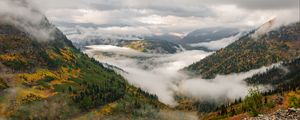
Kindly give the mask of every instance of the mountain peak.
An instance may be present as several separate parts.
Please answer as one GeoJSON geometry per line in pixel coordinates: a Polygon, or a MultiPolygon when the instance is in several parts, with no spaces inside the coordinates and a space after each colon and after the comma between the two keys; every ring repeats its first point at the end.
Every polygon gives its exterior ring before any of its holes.
{"type": "Polygon", "coordinates": [[[188,44],[194,43],[205,42],[213,41],[222,39],[223,38],[229,37],[235,35],[239,33],[239,29],[235,28],[229,28],[215,27],[211,27],[213,28],[208,28],[198,29],[194,31],[193,31],[186,36],[185,36],[181,42],[188,44]]]}
{"type": "Polygon", "coordinates": [[[55,38],[51,37],[55,32],[56,29],[53,25],[49,23],[48,19],[38,10],[28,2],[25,0],[1,0],[0,3],[0,18],[1,16],[0,24],[3,25],[9,25],[13,26],[26,33],[34,37],[38,40],[43,41],[52,40],[55,38]],[[8,9],[10,8],[14,8],[14,10],[8,9]]]}
{"type": "Polygon", "coordinates": [[[272,18],[272,19],[260,26],[255,32],[252,36],[255,37],[257,37],[261,35],[265,34],[270,31],[275,27],[276,22],[276,18],[272,18]]]}

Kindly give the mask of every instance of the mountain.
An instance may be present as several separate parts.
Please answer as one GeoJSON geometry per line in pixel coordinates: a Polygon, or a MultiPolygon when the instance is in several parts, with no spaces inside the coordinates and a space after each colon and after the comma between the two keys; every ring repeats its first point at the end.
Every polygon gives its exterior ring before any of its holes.
{"type": "MultiPolygon", "coordinates": [[[[290,47],[287,49],[280,49],[276,47],[273,47],[273,51],[281,51],[283,52],[279,55],[292,54],[285,59],[278,58],[278,61],[274,62],[271,61],[269,64],[276,63],[280,62],[279,66],[275,66],[269,69],[265,72],[256,74],[251,77],[244,80],[248,85],[253,87],[250,89],[249,94],[244,98],[239,98],[233,101],[229,101],[220,106],[220,103],[215,104],[210,102],[200,102],[190,99],[177,97],[180,104],[176,109],[185,110],[197,111],[203,114],[199,118],[204,120],[219,119],[253,119],[253,117],[261,118],[261,116],[273,115],[268,118],[277,119],[300,119],[296,112],[297,110],[299,113],[300,102],[300,75],[298,74],[300,70],[299,41],[299,23],[295,23],[287,26],[283,26],[279,28],[272,31],[268,30],[264,33],[260,31],[260,36],[253,36],[258,34],[254,31],[240,39],[241,40],[245,39],[245,37],[249,37],[256,42],[258,42],[260,38],[266,38],[262,36],[270,35],[274,35],[272,39],[268,39],[268,44],[264,45],[267,46],[269,44],[275,45],[279,44],[293,44],[295,48],[290,47]],[[282,113],[281,110],[287,110],[287,113],[282,113]],[[276,35],[282,36],[281,40],[276,35]]],[[[246,52],[244,56],[251,56],[252,52],[246,52]]],[[[214,76],[206,76],[206,78],[211,78],[214,76]]],[[[255,67],[256,64],[252,64],[251,67],[255,67]]],[[[262,58],[262,60],[269,60],[266,58],[262,58]]],[[[225,67],[228,65],[223,63],[225,67]]],[[[234,52],[240,52],[239,50],[234,52]]],[[[232,60],[231,56],[229,59],[232,60]]],[[[250,49],[250,47],[246,49],[250,49]]]]}
{"type": "Polygon", "coordinates": [[[147,40],[153,40],[158,41],[156,40],[161,41],[167,41],[171,42],[176,43],[180,42],[182,38],[179,36],[174,35],[170,34],[163,34],[161,35],[155,35],[145,36],[144,39],[147,40]]]}
{"type": "MultiPolygon", "coordinates": [[[[69,41],[63,33],[54,26],[48,22],[47,17],[36,23],[28,22],[27,26],[19,26],[10,22],[0,22],[0,113],[0,119],[69,119],[83,116],[93,110],[99,110],[97,113],[97,119],[109,115],[123,115],[122,117],[129,119],[150,114],[146,112],[137,114],[136,111],[148,109],[146,110],[158,111],[165,106],[159,102],[157,97],[132,86],[127,83],[124,78],[117,74],[112,70],[105,68],[102,64],[82,53],[72,45],[71,41],[69,41]],[[41,30],[50,31],[42,37],[38,37],[39,34],[33,34],[33,32],[41,32],[41,30]]],[[[25,18],[20,20],[19,22],[26,22],[25,18]]]]}
{"type": "Polygon", "coordinates": [[[300,53],[300,34],[300,22],[280,27],[276,29],[272,30],[263,30],[261,29],[270,28],[270,24],[273,24],[273,22],[269,22],[257,29],[250,32],[246,35],[242,37],[237,41],[231,44],[225,48],[217,51],[213,54],[200,61],[193,64],[187,67],[186,70],[190,71],[205,78],[213,78],[217,74],[226,74],[243,72],[247,71],[282,61],[290,60],[299,57],[300,53]],[[266,31],[264,33],[260,31],[266,31]]]}
{"type": "Polygon", "coordinates": [[[198,50],[211,51],[215,51],[219,49],[219,48],[223,48],[227,46],[229,44],[236,40],[236,38],[242,34],[244,33],[239,30],[240,29],[234,28],[226,28],[218,27],[215,27],[211,28],[205,28],[196,30],[188,34],[177,43],[181,44],[185,49],[190,50],[198,50]]]}
{"type": "Polygon", "coordinates": [[[216,112],[211,112],[202,119],[241,119],[246,118],[253,119],[252,117],[259,116],[257,117],[261,119],[262,116],[268,116],[265,114],[271,114],[273,115],[267,118],[272,119],[289,119],[300,119],[296,112],[297,111],[299,112],[300,102],[299,104],[300,98],[300,75],[298,74],[300,70],[300,58],[284,61],[279,67],[275,67],[263,73],[257,74],[250,78],[246,79],[246,82],[251,85],[272,85],[273,89],[266,91],[262,91],[262,93],[258,92],[259,91],[252,90],[248,96],[243,100],[242,99],[236,100],[234,102],[220,106],[217,108],[216,112]],[[288,112],[284,114],[280,112],[285,109],[288,109],[288,112]]]}
{"type": "MultiPolygon", "coordinates": [[[[300,79],[299,72],[300,64],[299,60],[300,56],[300,23],[295,23],[275,28],[273,19],[258,28],[250,32],[225,48],[217,51],[213,54],[185,68],[188,71],[193,75],[198,76],[200,75],[204,78],[208,79],[213,78],[218,74],[228,74],[244,72],[277,63],[280,65],[269,69],[265,72],[257,74],[244,80],[248,86],[252,86],[248,95],[243,98],[239,98],[233,101],[228,101],[224,103],[220,103],[214,104],[210,102],[198,102],[190,99],[177,97],[180,104],[177,108],[180,109],[185,109],[194,111],[196,110],[203,114],[199,118],[204,120],[219,119],[251,119],[256,116],[263,116],[260,114],[273,114],[272,118],[275,119],[291,117],[291,114],[295,116],[294,111],[287,114],[278,116],[278,112],[273,112],[282,109],[299,108],[300,93],[299,88],[300,85],[299,80],[300,79]]],[[[299,119],[297,116],[293,118],[299,119]]]]}
{"type": "Polygon", "coordinates": [[[275,67],[271,69],[264,73],[257,74],[250,78],[246,79],[246,81],[248,84],[255,85],[272,85],[277,89],[283,89],[281,90],[296,88],[300,86],[300,75],[298,74],[300,70],[300,58],[296,58],[298,59],[293,59],[289,61],[283,61],[280,67],[275,67]]]}
{"type": "Polygon", "coordinates": [[[196,30],[190,33],[184,37],[181,41],[182,44],[188,44],[204,42],[208,42],[223,39],[221,38],[225,38],[238,34],[239,32],[239,30],[235,28],[228,28],[215,27],[211,28],[205,28],[196,30]]]}
{"type": "MultiPolygon", "coordinates": [[[[147,35],[143,36],[139,35],[134,35],[136,36],[131,35],[115,36],[116,37],[110,36],[111,37],[101,36],[87,37],[83,40],[76,40],[76,39],[72,41],[77,48],[83,48],[88,45],[108,45],[123,46],[123,43],[130,43],[134,44],[138,42],[135,41],[140,41],[143,43],[147,43],[147,45],[152,47],[144,48],[147,49],[143,52],[158,53],[174,53],[179,50],[183,48],[188,50],[192,50],[197,49],[195,50],[215,51],[215,49],[220,47],[216,47],[210,48],[206,46],[215,46],[215,44],[223,44],[220,46],[223,46],[231,43],[235,37],[239,35],[240,30],[235,28],[227,28],[215,27],[213,28],[207,28],[196,30],[183,37],[183,38],[179,35],[168,34],[154,35],[147,35]],[[193,46],[193,44],[198,44],[200,43],[204,43],[204,45],[197,46],[193,46]],[[141,40],[146,40],[142,42],[141,40]],[[207,43],[212,42],[214,43],[207,43]]],[[[68,31],[69,35],[80,33],[77,29],[76,31],[73,30],[72,32],[68,31]]]]}
{"type": "Polygon", "coordinates": [[[121,47],[125,47],[129,48],[142,52],[149,53],[168,54],[172,54],[178,52],[183,51],[183,48],[178,44],[171,42],[163,40],[132,40],[114,39],[92,39],[90,40],[86,40],[78,42],[73,42],[76,47],[80,49],[85,49],[86,46],[91,45],[111,45],[121,47]]]}
{"type": "Polygon", "coordinates": [[[182,49],[181,46],[172,42],[164,41],[145,40],[139,40],[135,41],[126,41],[124,42],[125,44],[121,46],[131,48],[142,52],[151,53],[169,54],[171,54],[183,51],[183,47],[182,49]]]}

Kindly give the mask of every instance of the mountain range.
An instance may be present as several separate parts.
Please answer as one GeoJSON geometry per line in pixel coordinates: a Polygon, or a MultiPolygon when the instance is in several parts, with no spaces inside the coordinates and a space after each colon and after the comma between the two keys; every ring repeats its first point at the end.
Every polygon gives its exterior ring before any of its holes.
{"type": "Polygon", "coordinates": [[[134,119],[140,120],[141,119],[191,119],[190,114],[184,113],[193,113],[197,119],[238,119],[247,118],[279,109],[296,108],[300,107],[299,75],[300,41],[300,23],[298,22],[272,29],[273,22],[271,21],[241,37],[236,41],[224,48],[216,51],[207,57],[187,67],[182,71],[186,72],[196,77],[202,78],[209,81],[219,75],[226,75],[245,72],[265,66],[279,63],[281,66],[269,69],[264,73],[259,73],[251,77],[244,80],[245,84],[249,85],[271,85],[275,88],[267,91],[261,91],[254,89],[250,89],[249,95],[233,101],[229,100],[218,104],[211,103],[206,101],[202,102],[197,99],[179,96],[175,96],[176,100],[179,100],[179,105],[172,108],[160,102],[158,97],[130,84],[119,74],[110,68],[108,64],[103,64],[83,53],[80,49],[85,49],[85,46],[101,44],[131,48],[140,52],[166,54],[171,54],[183,51],[182,46],[192,43],[205,42],[213,41],[232,36],[238,34],[240,30],[228,28],[217,28],[198,30],[191,33],[181,40],[171,36],[147,38],[152,40],[128,40],[94,39],[87,41],[72,42],[58,29],[47,20],[42,14],[43,18],[39,21],[35,23],[29,22],[23,19],[17,19],[18,22],[27,22],[26,27],[9,22],[0,22],[0,119],[119,119],[123,120],[134,119]],[[178,42],[172,42],[167,39],[174,39],[178,42]],[[41,37],[41,30],[43,33],[41,37]]]}
{"type": "MultiPolygon", "coordinates": [[[[144,43],[146,43],[151,46],[160,46],[158,47],[152,47],[152,49],[146,48],[140,48],[143,49],[150,49],[145,51],[152,51],[152,53],[156,51],[158,51],[155,53],[174,53],[177,51],[175,50],[170,50],[170,48],[176,49],[177,48],[181,48],[177,46],[181,46],[182,49],[183,48],[189,50],[194,50],[215,51],[210,48],[205,46],[196,47],[198,46],[193,46],[190,44],[202,43],[206,43],[214,41],[222,40],[223,39],[232,37],[237,35],[241,32],[239,29],[235,28],[228,28],[214,27],[212,28],[204,28],[195,30],[183,37],[175,35],[170,34],[154,35],[147,35],[143,37],[140,35],[132,36],[126,36],[128,35],[122,36],[118,36],[118,38],[112,37],[107,37],[101,36],[95,37],[88,37],[83,40],[73,40],[73,42],[77,48],[83,48],[84,46],[91,45],[112,45],[123,46],[123,42],[130,43],[136,41],[140,41],[144,40],[143,44],[144,43]]],[[[80,34],[80,30],[76,30],[78,31],[74,33],[68,33],[71,34],[80,34]]],[[[180,49],[179,52],[181,51],[180,49]]]]}

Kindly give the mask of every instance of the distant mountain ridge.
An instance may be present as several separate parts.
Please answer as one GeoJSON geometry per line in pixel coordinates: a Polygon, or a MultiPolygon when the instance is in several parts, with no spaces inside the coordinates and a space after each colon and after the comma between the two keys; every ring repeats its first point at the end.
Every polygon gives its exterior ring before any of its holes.
{"type": "Polygon", "coordinates": [[[200,29],[193,31],[184,37],[181,41],[181,43],[188,44],[204,42],[208,42],[222,39],[228,37],[233,36],[239,33],[239,30],[236,28],[226,28],[218,27],[215,27],[211,28],[206,28],[200,29]]]}
{"type": "Polygon", "coordinates": [[[144,39],[146,40],[165,41],[176,43],[178,43],[182,40],[181,36],[178,36],[170,34],[164,34],[160,35],[153,35],[145,36],[144,39]]]}
{"type": "MultiPolygon", "coordinates": [[[[200,47],[191,46],[190,44],[198,43],[202,43],[214,41],[232,37],[239,34],[241,32],[239,29],[235,28],[230,28],[214,27],[212,28],[206,28],[200,29],[193,31],[185,36],[180,36],[171,34],[151,35],[118,35],[120,36],[116,35],[110,37],[108,36],[93,36],[87,37],[81,40],[77,39],[72,40],[73,44],[78,48],[84,48],[84,46],[91,45],[110,45],[123,46],[121,45],[124,41],[127,42],[127,43],[131,41],[144,40],[148,43],[151,44],[156,44],[151,46],[155,46],[161,43],[158,47],[162,48],[164,52],[162,53],[174,53],[167,50],[163,47],[160,46],[165,46],[161,44],[166,43],[168,44],[167,46],[171,45],[175,47],[179,45],[188,50],[195,50],[214,51],[209,48],[204,46],[200,47]]],[[[81,34],[79,30],[75,30],[77,31],[67,31],[68,35],[79,34],[81,34]]],[[[155,48],[150,49],[155,51],[155,48]]]]}
{"type": "Polygon", "coordinates": [[[78,42],[73,42],[73,43],[76,47],[81,49],[85,49],[86,46],[93,45],[111,45],[121,47],[125,47],[129,48],[142,52],[148,53],[167,54],[171,54],[183,51],[183,48],[178,44],[171,42],[163,40],[131,40],[113,39],[93,39],[91,40],[86,40],[78,42]]]}

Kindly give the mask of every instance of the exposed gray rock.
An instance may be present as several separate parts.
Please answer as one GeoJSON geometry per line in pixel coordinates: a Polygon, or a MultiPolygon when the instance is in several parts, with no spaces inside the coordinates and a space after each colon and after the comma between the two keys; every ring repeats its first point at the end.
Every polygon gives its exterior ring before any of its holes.
{"type": "Polygon", "coordinates": [[[289,110],[279,110],[274,113],[263,115],[262,114],[257,116],[258,117],[249,118],[244,120],[300,120],[300,111],[299,107],[298,109],[292,108],[287,109],[289,110]]]}

